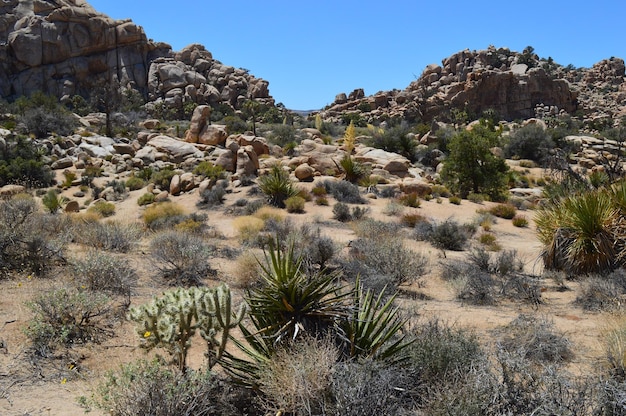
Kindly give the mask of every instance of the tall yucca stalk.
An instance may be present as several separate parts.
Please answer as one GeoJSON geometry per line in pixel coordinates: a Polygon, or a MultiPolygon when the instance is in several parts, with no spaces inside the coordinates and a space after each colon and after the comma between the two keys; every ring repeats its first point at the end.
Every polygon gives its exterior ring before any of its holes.
{"type": "Polygon", "coordinates": [[[571,196],[538,212],[536,218],[539,238],[545,246],[544,253],[544,261],[547,268],[562,269],[572,274],[601,273],[613,269],[619,261],[620,250],[619,212],[608,193],[603,191],[597,191],[571,196]]]}

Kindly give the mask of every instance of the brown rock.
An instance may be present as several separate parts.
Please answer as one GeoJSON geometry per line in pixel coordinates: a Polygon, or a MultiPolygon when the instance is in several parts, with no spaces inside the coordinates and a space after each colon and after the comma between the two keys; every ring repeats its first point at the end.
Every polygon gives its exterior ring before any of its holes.
{"type": "Polygon", "coordinates": [[[312,181],[314,177],[315,171],[315,169],[310,166],[306,163],[303,163],[296,167],[295,171],[294,169],[294,174],[296,178],[300,181],[312,181]]]}

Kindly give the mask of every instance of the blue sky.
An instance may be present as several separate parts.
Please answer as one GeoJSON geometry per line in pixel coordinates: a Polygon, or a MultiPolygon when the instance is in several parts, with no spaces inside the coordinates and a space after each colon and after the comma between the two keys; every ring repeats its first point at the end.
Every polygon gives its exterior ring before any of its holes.
{"type": "Polygon", "coordinates": [[[95,9],[117,19],[129,18],[144,28],[148,38],[168,43],[177,51],[192,43],[201,43],[223,64],[250,69],[250,73],[270,81],[270,94],[289,108],[303,110],[320,108],[332,102],[336,94],[363,87],[367,96],[383,90],[403,89],[422,72],[427,64],[436,63],[462,49],[479,50],[492,45],[521,51],[530,44],[541,58],[552,57],[559,64],[589,67],[600,60],[614,56],[626,59],[626,2],[622,0],[571,1],[555,0],[494,1],[420,0],[355,1],[351,0],[284,1],[146,0],[87,0],[95,9]]]}

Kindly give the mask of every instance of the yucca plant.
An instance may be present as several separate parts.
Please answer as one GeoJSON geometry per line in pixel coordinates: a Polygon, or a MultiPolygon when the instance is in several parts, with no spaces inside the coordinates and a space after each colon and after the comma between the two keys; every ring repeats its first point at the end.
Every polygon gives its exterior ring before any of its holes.
{"type": "Polygon", "coordinates": [[[271,168],[269,173],[259,177],[258,184],[261,190],[267,197],[270,204],[284,209],[285,204],[284,201],[289,198],[298,195],[299,191],[289,178],[289,175],[280,165],[276,164],[271,168]]]}
{"type": "Polygon", "coordinates": [[[338,168],[343,171],[345,176],[345,180],[351,183],[356,183],[363,179],[368,174],[368,170],[365,165],[357,161],[348,154],[346,154],[340,161],[338,165],[335,161],[338,168]]]}
{"type": "Polygon", "coordinates": [[[353,303],[351,316],[340,324],[340,335],[343,342],[345,352],[349,358],[368,358],[388,360],[395,363],[407,358],[400,353],[414,341],[406,340],[404,336],[399,336],[399,332],[406,322],[400,318],[398,308],[393,306],[396,294],[384,300],[385,288],[377,296],[370,290],[364,291],[358,278],[352,296],[353,303]]]}
{"type": "Polygon", "coordinates": [[[535,220],[538,230],[539,239],[544,245],[543,257],[546,268],[561,269],[572,274],[601,273],[609,271],[618,265],[624,245],[624,228],[621,224],[619,212],[608,193],[604,191],[594,191],[571,196],[548,206],[537,213],[535,220]]]}

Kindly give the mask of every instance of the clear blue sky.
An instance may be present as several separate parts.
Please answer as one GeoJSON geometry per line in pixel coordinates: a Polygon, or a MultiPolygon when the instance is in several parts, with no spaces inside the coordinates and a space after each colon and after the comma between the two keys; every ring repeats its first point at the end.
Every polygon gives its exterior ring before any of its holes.
{"type": "Polygon", "coordinates": [[[148,38],[168,43],[177,51],[192,43],[201,43],[223,64],[250,69],[251,73],[270,82],[270,94],[291,109],[317,109],[332,102],[337,93],[363,88],[368,96],[382,90],[403,89],[431,63],[436,63],[462,49],[479,50],[492,45],[521,51],[530,44],[541,58],[552,57],[559,64],[589,67],[600,60],[614,56],[626,59],[626,0],[567,1],[561,0],[485,0],[481,1],[433,0],[359,0],[314,1],[258,0],[221,1],[213,0],[87,0],[95,9],[117,19],[129,18],[144,28],[148,38]]]}

